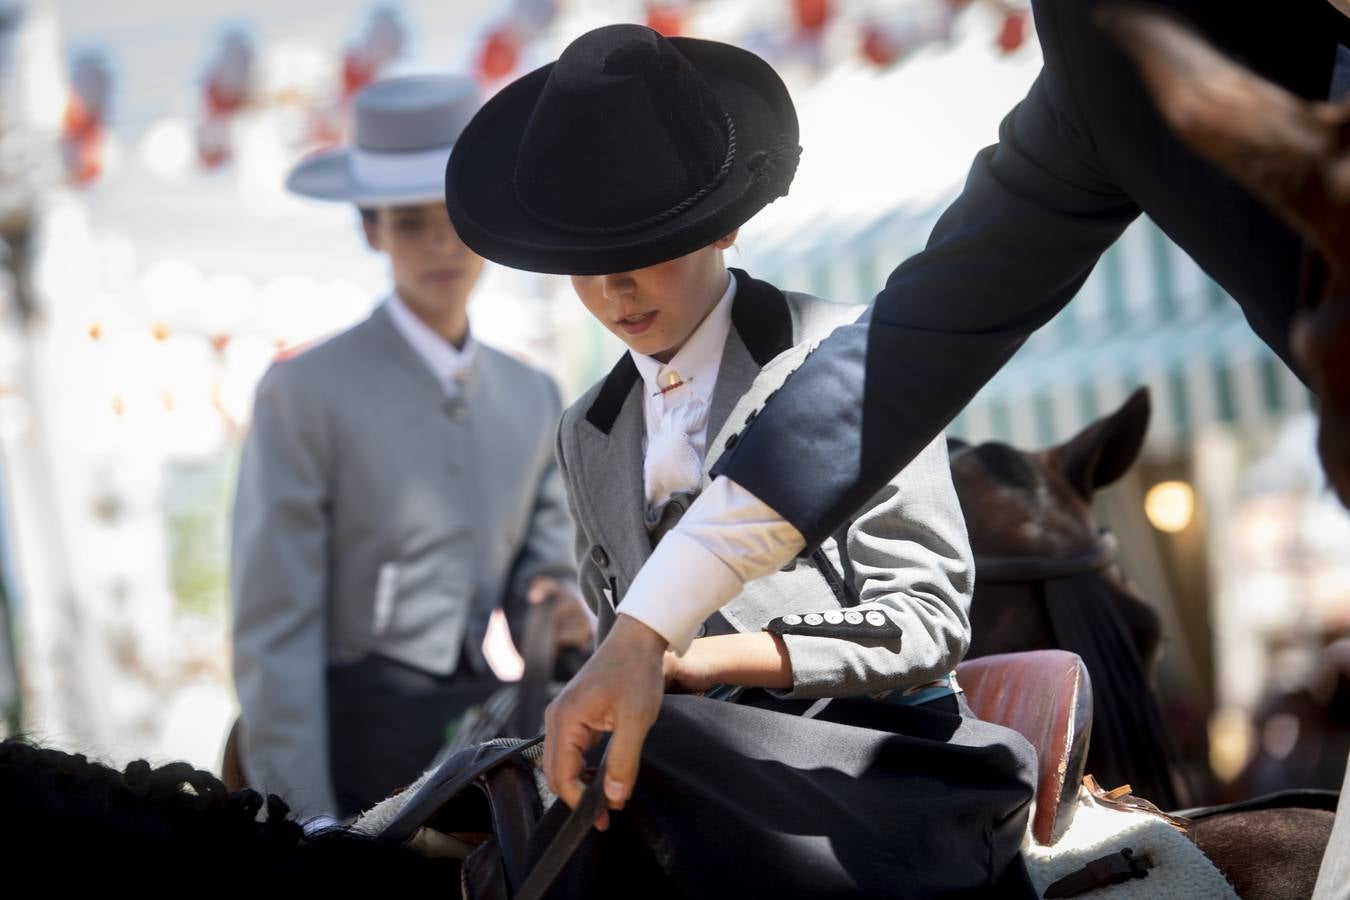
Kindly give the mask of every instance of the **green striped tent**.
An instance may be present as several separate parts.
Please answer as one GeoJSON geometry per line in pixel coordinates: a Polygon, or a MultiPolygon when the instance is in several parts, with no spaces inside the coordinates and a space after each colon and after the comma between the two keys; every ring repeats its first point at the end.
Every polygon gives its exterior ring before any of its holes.
{"type": "MultiPolygon", "coordinates": [[[[1310,393],[1249,328],[1237,304],[1150,221],[1141,216],[1104,255],[1075,301],[1032,337],[952,424],[948,432],[971,441],[999,440],[1023,446],[1046,446],[1067,438],[1094,419],[1115,409],[1138,384],[1149,384],[1155,405],[1149,445],[1160,451],[1171,449],[1209,423],[1229,423],[1244,428],[1263,429],[1285,414],[1310,408],[1310,393]]],[[[942,207],[918,213],[901,211],[853,233],[836,233],[828,243],[752,243],[746,262],[750,270],[782,285],[844,302],[867,303],[895,264],[921,248],[942,207]]]]}

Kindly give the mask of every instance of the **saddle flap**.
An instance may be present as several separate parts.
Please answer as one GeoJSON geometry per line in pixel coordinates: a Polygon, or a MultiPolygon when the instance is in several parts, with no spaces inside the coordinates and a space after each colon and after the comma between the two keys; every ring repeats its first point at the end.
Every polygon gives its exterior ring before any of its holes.
{"type": "Polygon", "coordinates": [[[1084,772],[1092,715],[1091,687],[1087,671],[1078,655],[1060,650],[1039,650],[983,657],[964,661],[957,667],[957,676],[972,710],[980,718],[1018,731],[1034,746],[1038,757],[1037,787],[1031,832],[1036,841],[1046,846],[1056,842],[1071,822],[1080,782],[1084,772]]]}

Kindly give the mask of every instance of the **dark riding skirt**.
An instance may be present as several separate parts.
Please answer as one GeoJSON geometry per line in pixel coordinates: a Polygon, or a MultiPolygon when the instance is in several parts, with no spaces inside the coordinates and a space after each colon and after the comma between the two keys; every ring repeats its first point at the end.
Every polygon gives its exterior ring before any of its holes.
{"type": "MultiPolygon", "coordinates": [[[[1031,807],[1036,763],[1034,751],[1017,732],[975,719],[958,694],[915,707],[864,699],[835,700],[811,720],[796,714],[810,703],[777,701],[758,691],[758,697],[735,705],[693,696],[668,696],[645,745],[635,794],[605,833],[591,832],[548,896],[555,898],[876,898],[1035,897],[1018,851],[1031,807]]],[[[538,857],[569,811],[557,803],[546,814],[531,843],[531,856],[538,857]]]]}
{"type": "Polygon", "coordinates": [[[327,675],[330,766],[339,816],[349,816],[367,809],[417,779],[446,742],[448,728],[472,705],[483,702],[501,683],[489,675],[476,674],[466,666],[448,676],[437,676],[373,654],[358,662],[329,667],[327,675]]]}

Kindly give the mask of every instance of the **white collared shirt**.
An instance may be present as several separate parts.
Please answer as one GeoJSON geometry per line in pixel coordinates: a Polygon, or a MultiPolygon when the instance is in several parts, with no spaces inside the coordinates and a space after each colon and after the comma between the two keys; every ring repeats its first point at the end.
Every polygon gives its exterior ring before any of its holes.
{"type": "Polygon", "coordinates": [[[462,385],[462,377],[472,364],[475,351],[475,344],[471,334],[467,336],[463,349],[457,348],[417,316],[395,292],[386,300],[386,308],[397,331],[429,369],[448,396],[458,396],[462,385]]]}
{"type": "MultiPolygon", "coordinates": [[[[741,592],[746,582],[772,573],[794,557],[805,542],[795,528],[747,490],[720,476],[698,497],[673,530],[664,536],[626,593],[621,610],[661,634],[675,651],[683,654],[702,622],[741,592]],[[697,586],[696,590],[670,590],[671,585],[697,586]]],[[[719,371],[723,349],[731,327],[731,309],[737,286],[733,275],[722,298],[668,365],[630,351],[643,381],[646,434],[644,442],[644,468],[651,466],[648,451],[653,444],[669,445],[658,433],[668,409],[680,401],[699,400],[704,408],[688,441],[697,454],[699,479],[706,451],[708,411],[719,371]],[[663,395],[657,393],[671,370],[678,373],[686,385],[663,395]]],[[[647,498],[649,505],[659,505],[668,495],[647,498]]]]}
{"type": "Polygon", "coordinates": [[[620,611],[640,621],[665,638],[673,651],[682,655],[706,619],[741,593],[746,582],[774,573],[799,553],[806,543],[798,530],[746,489],[725,477],[717,477],[698,497],[675,526],[659,542],[625,594],[620,611]]]}
{"type": "Polygon", "coordinates": [[[728,285],[721,297],[670,361],[665,363],[631,350],[630,355],[641,377],[644,394],[644,483],[648,508],[659,508],[674,492],[695,490],[700,482],[706,450],[709,413],[725,344],[731,328],[731,310],[736,290],[736,279],[728,273],[728,285]],[[662,391],[673,381],[679,382],[678,388],[662,391]]]}

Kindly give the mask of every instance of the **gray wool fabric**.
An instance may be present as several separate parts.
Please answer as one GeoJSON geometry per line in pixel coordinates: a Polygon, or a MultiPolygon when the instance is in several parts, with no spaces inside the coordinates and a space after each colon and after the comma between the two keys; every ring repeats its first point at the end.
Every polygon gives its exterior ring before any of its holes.
{"type": "MultiPolygon", "coordinates": [[[[877,610],[903,630],[898,653],[894,642],[865,642],[810,635],[784,635],[794,675],[793,698],[846,695],[919,685],[949,673],[964,655],[969,639],[968,609],[973,586],[973,568],[964,519],[951,481],[944,438],[940,437],[873,498],[848,529],[848,548],[863,612],[877,610]]],[[[642,436],[644,432],[642,387],[638,384],[628,393],[608,435],[585,419],[602,386],[594,386],[564,413],[557,447],[576,524],[576,550],[583,595],[598,617],[601,636],[611,627],[625,593],[652,550],[644,515],[642,436]]],[[[711,405],[706,473],[752,410],[793,371],[814,344],[860,309],[796,293],[786,293],[795,346],[769,362],[761,371],[734,327],[728,336],[711,405]]],[[[738,631],[759,631],[773,618],[791,613],[823,613],[840,607],[819,571],[801,562],[790,569],[752,582],[719,613],[738,631]]],[[[823,548],[838,569],[839,550],[832,539],[823,548]]]]}
{"type": "Polygon", "coordinates": [[[273,365],[259,384],[254,421],[243,452],[234,514],[231,563],[235,679],[240,702],[245,766],[254,786],[282,795],[301,814],[312,815],[334,811],[327,734],[326,665],[358,662],[372,654],[432,676],[448,676],[464,663],[472,672],[486,671],[480,648],[491,612],[505,602],[509,616],[535,575],[570,577],[572,532],[550,440],[561,404],[549,377],[480,343],[459,395],[451,399],[380,307],[365,322],[313,349],[273,365]]]}

